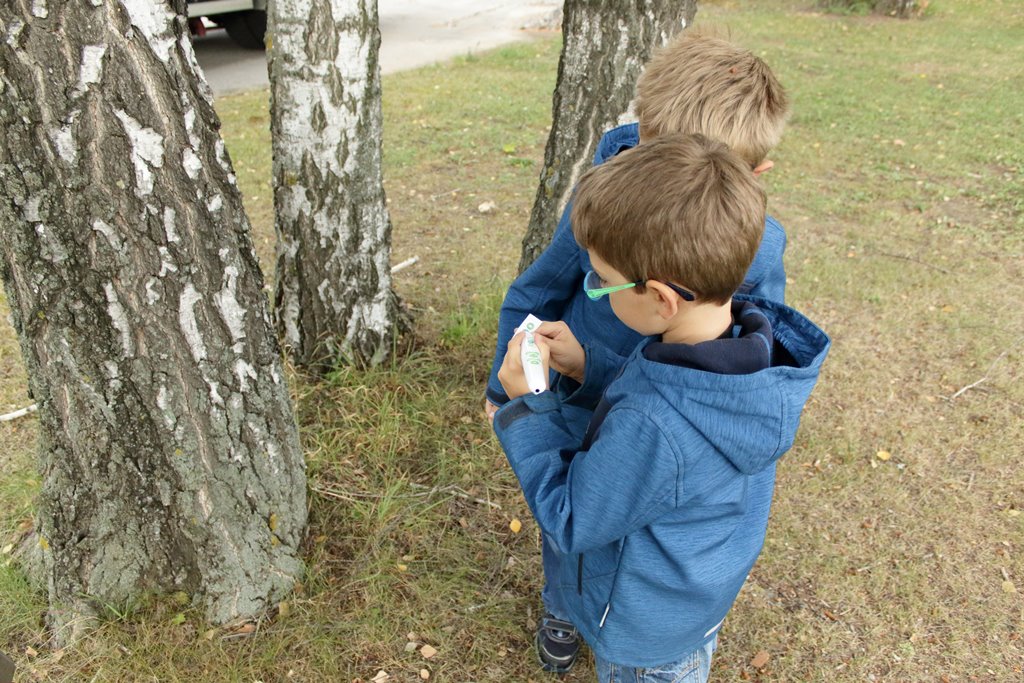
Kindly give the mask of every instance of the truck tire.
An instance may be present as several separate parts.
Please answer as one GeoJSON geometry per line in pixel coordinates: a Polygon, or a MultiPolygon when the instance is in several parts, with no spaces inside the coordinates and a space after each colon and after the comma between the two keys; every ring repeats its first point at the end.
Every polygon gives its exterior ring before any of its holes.
{"type": "Polygon", "coordinates": [[[228,34],[235,43],[246,49],[259,50],[265,49],[265,36],[267,25],[267,19],[266,12],[261,10],[250,10],[225,14],[216,18],[217,23],[223,26],[228,34]]]}

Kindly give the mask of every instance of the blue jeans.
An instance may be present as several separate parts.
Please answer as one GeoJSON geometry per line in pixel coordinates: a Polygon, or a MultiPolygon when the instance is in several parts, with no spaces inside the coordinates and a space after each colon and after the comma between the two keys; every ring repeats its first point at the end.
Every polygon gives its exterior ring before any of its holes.
{"type": "Polygon", "coordinates": [[[716,637],[697,650],[679,660],[658,666],[642,668],[626,667],[608,662],[595,655],[595,667],[599,683],[706,683],[709,676],[712,656],[717,646],[717,634],[716,637]]]}
{"type": "Polygon", "coordinates": [[[563,556],[549,541],[547,535],[542,533],[542,559],[545,582],[542,592],[542,600],[546,610],[558,619],[567,620],[567,612],[562,599],[560,589],[556,583],[563,556]]]}

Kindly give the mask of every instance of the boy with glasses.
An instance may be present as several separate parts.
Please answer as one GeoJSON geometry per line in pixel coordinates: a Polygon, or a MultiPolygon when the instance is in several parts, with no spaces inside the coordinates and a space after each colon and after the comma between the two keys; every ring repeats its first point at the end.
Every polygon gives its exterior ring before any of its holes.
{"type": "Polygon", "coordinates": [[[522,333],[512,338],[498,375],[511,401],[496,413],[494,427],[532,511],[557,559],[547,579],[565,612],[566,623],[581,634],[594,651],[599,681],[706,681],[717,632],[763,545],[774,478],[761,476],[791,446],[802,410],[830,344],[826,334],[794,309],[763,299],[734,295],[754,259],[764,228],[765,195],[746,164],[724,145],[699,135],[659,137],[585,173],[575,193],[572,221],[575,238],[589,254],[593,272],[583,279],[587,304],[607,300],[616,318],[644,339],[625,361],[603,344],[580,344],[565,322],[548,322],[536,328],[535,338],[545,364],[561,373],[552,390],[533,395],[526,387],[520,355],[522,333]],[[593,412],[582,443],[573,423],[579,409],[593,412]]]}
{"type": "MultiPolygon", "coordinates": [[[[598,165],[633,147],[668,133],[699,133],[724,142],[742,158],[753,177],[773,167],[766,155],[779,142],[788,113],[788,97],[768,66],[755,55],[723,39],[688,29],[650,59],[637,85],[636,113],[640,122],[621,126],[606,133],[600,142],[594,162],[598,165]]],[[[516,326],[530,313],[543,320],[564,320],[580,342],[626,357],[644,337],[617,320],[606,300],[590,302],[580,287],[591,264],[587,251],[574,239],[570,201],[547,249],[509,288],[500,311],[495,358],[486,390],[485,409],[489,417],[508,400],[497,374],[516,326]]],[[[787,238],[780,224],[766,215],[758,249],[743,278],[740,291],[783,303],[786,279],[782,258],[787,238]]],[[[537,650],[545,669],[559,674],[571,668],[579,646],[578,635],[566,616],[557,590],[547,581],[541,594],[546,613],[537,631],[537,650]]],[[[542,556],[546,578],[556,572],[558,559],[547,540],[542,540],[542,556]]],[[[758,476],[774,483],[774,467],[770,467],[758,476]]]]}

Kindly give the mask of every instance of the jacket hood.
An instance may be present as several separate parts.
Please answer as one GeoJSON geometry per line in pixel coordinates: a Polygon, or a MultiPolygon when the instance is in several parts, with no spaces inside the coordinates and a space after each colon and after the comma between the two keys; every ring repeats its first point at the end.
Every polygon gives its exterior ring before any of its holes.
{"type": "Polygon", "coordinates": [[[802,408],[810,394],[830,345],[828,336],[803,315],[784,305],[758,298],[736,295],[735,302],[747,308],[752,302],[771,326],[770,365],[754,371],[724,374],[716,364],[718,358],[735,353],[745,343],[749,352],[766,345],[763,325],[737,322],[742,330],[740,336],[688,346],[685,362],[677,364],[647,350],[652,341],[642,342],[634,353],[633,371],[645,377],[665,399],[666,404],[676,406],[679,419],[688,423],[705,441],[745,474],[761,472],[780,458],[793,444],[802,408]]]}

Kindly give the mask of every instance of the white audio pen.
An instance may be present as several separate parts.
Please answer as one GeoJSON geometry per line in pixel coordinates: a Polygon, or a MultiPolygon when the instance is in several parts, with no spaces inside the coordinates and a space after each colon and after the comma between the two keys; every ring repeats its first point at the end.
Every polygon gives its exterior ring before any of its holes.
{"type": "Polygon", "coordinates": [[[521,346],[521,358],[527,383],[531,392],[538,394],[548,389],[547,376],[543,367],[541,352],[534,338],[534,330],[543,322],[530,313],[516,330],[525,332],[523,342],[521,346]]]}

